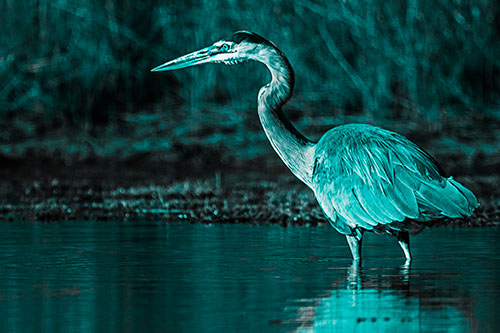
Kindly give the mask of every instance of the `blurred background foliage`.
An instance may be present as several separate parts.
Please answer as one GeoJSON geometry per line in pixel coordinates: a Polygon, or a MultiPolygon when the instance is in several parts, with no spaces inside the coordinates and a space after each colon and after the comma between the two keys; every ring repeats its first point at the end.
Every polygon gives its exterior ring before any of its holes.
{"type": "Polygon", "coordinates": [[[500,2],[493,0],[433,0],[276,1],[234,0],[196,1],[146,0],[142,1],[0,0],[0,81],[0,152],[4,159],[49,158],[68,162],[100,159],[123,160],[155,160],[168,163],[187,162],[202,166],[208,163],[232,165],[260,159],[271,165],[280,164],[261,130],[256,111],[256,94],[269,75],[261,64],[247,63],[236,66],[209,65],[173,72],[151,73],[150,69],[168,60],[208,45],[238,30],[252,30],[274,42],[287,55],[297,75],[294,96],[284,110],[297,127],[313,140],[329,128],[346,122],[365,122],[400,132],[421,145],[452,171],[465,172],[479,166],[490,172],[500,167],[500,2]]]}

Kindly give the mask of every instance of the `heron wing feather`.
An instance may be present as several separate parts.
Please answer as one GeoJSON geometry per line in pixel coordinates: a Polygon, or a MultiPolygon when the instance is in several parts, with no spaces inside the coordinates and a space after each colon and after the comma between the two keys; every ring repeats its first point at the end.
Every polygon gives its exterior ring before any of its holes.
{"type": "Polygon", "coordinates": [[[348,125],[338,130],[334,129],[318,142],[316,166],[313,176],[313,188],[322,207],[327,206],[339,216],[337,223],[346,223],[349,228],[342,226],[335,227],[346,231],[356,227],[360,227],[370,230],[378,225],[411,219],[423,221],[440,216],[457,217],[469,215],[477,205],[477,201],[473,193],[452,179],[442,177],[440,168],[430,156],[415,144],[398,134],[368,125],[348,125]]]}
{"type": "Polygon", "coordinates": [[[452,185],[457,188],[457,189],[466,199],[469,208],[470,213],[471,211],[479,206],[477,199],[473,193],[473,192],[454,180],[453,177],[449,177],[451,178],[448,178],[448,182],[452,185]]]}
{"type": "Polygon", "coordinates": [[[445,178],[440,182],[423,182],[417,194],[422,204],[428,207],[434,207],[433,213],[436,215],[442,215],[453,218],[456,218],[470,215],[473,209],[477,208],[477,200],[470,191],[455,181],[451,178],[445,178]]]}

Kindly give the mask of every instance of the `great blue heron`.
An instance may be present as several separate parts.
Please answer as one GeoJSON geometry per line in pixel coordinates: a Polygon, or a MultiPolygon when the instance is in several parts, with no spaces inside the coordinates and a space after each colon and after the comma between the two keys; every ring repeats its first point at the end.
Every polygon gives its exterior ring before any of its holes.
{"type": "Polygon", "coordinates": [[[272,43],[252,32],[242,31],[233,34],[230,38],[218,41],[210,46],[168,62],[153,69],[152,71],[174,70],[206,63],[222,63],[230,65],[249,60],[258,61],[267,66],[272,76],[271,82],[262,87],[258,94],[258,114],[265,132],[273,148],[294,175],[312,189],[329,222],[337,231],[346,236],[354,260],[361,259],[362,236],[365,230],[394,235],[402,248],[407,261],[411,260],[409,232],[420,231],[429,220],[439,218],[456,218],[470,216],[479,203],[473,193],[450,177],[446,178],[442,170],[435,160],[418,146],[399,134],[366,124],[349,124],[335,127],[324,134],[318,142],[312,142],[302,135],[285,117],[281,107],[291,98],[294,82],[294,72],[285,55],[272,43]]]}

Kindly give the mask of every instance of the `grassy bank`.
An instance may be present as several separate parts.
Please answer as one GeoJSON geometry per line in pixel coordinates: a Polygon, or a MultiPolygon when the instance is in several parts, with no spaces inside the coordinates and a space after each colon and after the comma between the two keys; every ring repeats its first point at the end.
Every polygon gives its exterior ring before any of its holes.
{"type": "MultiPolygon", "coordinates": [[[[164,169],[155,176],[146,168],[109,166],[93,167],[84,165],[57,171],[52,167],[34,172],[28,167],[18,169],[17,177],[13,175],[0,181],[0,220],[44,221],[49,222],[67,220],[102,220],[147,219],[169,221],[184,221],[194,223],[276,223],[285,226],[291,224],[315,226],[319,223],[327,223],[311,191],[288,172],[263,173],[256,170],[248,170],[244,172],[222,171],[187,178],[183,175],[164,169]],[[24,172],[32,172],[30,177],[24,172]]],[[[497,185],[500,181],[499,176],[457,177],[457,179],[472,190],[479,198],[481,205],[471,218],[448,221],[447,224],[455,226],[479,226],[498,225],[500,221],[500,189],[497,185]]]]}

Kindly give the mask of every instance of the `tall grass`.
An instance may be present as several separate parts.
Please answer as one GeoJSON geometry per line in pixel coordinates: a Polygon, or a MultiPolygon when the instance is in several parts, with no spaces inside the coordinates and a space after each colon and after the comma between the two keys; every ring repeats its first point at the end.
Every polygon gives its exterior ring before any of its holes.
{"type": "MultiPolygon", "coordinates": [[[[390,121],[439,123],[448,117],[467,117],[484,114],[498,116],[500,100],[500,6],[497,0],[468,1],[454,0],[326,1],[298,0],[289,2],[244,0],[192,1],[147,0],[143,1],[77,0],[2,0],[0,4],[2,14],[0,41],[0,140],[5,145],[66,131],[72,134],[81,133],[100,140],[105,137],[132,137],[139,150],[162,147],[168,150],[178,142],[188,145],[200,142],[217,147],[226,147],[228,136],[249,148],[255,137],[261,139],[255,113],[256,93],[269,74],[259,65],[252,63],[226,68],[214,65],[161,74],[148,72],[155,66],[182,54],[205,46],[238,30],[252,30],[275,42],[288,57],[295,69],[297,81],[294,98],[289,102],[288,113],[299,127],[308,129],[313,137],[328,127],[341,122],[347,117],[357,117],[373,123],[390,121]],[[161,137],[163,141],[150,139],[154,135],[161,137]]],[[[102,150],[104,154],[112,154],[114,150],[102,150]]]]}

